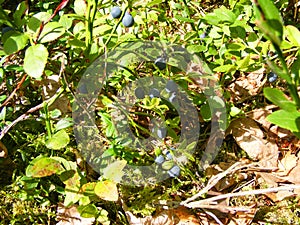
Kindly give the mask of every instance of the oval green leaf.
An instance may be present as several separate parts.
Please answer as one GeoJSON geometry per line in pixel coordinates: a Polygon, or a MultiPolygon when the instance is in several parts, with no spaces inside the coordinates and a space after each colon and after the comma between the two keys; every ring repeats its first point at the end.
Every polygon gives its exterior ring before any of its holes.
{"type": "Polygon", "coordinates": [[[4,47],[4,49],[5,53],[9,55],[14,53],[20,50],[21,50],[27,45],[28,41],[28,36],[25,34],[18,32],[12,32],[12,33],[6,40],[3,47],[4,47]]]}
{"type": "Polygon", "coordinates": [[[44,43],[49,42],[55,40],[65,33],[65,29],[64,28],[60,23],[56,22],[48,22],[44,27],[40,35],[40,43],[44,43]]]}
{"type": "Polygon", "coordinates": [[[67,146],[70,140],[69,136],[65,130],[60,130],[52,136],[48,141],[47,139],[46,146],[47,148],[57,150],[61,149],[67,146]]]}
{"type": "Polygon", "coordinates": [[[54,174],[62,172],[64,169],[60,163],[60,162],[52,158],[48,157],[39,157],[35,159],[34,159],[27,168],[26,171],[26,176],[31,177],[39,178],[42,177],[50,176],[54,174]]]}
{"type": "Polygon", "coordinates": [[[42,76],[45,66],[47,62],[48,55],[48,51],[46,47],[45,46],[41,44],[36,44],[38,45],[31,46],[26,50],[25,54],[24,65],[24,69],[26,73],[30,76],[34,78],[39,78],[42,76]]]}
{"type": "Polygon", "coordinates": [[[115,182],[107,180],[98,182],[97,183],[95,187],[95,194],[100,198],[104,200],[111,201],[117,201],[118,199],[118,190],[115,182]]]}

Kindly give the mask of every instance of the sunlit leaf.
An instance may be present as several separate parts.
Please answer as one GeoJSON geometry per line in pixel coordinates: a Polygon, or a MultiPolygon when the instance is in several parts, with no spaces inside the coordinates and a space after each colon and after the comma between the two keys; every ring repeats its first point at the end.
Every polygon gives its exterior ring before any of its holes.
{"type": "Polygon", "coordinates": [[[45,46],[41,44],[36,44],[38,45],[31,46],[26,50],[25,54],[24,65],[24,69],[26,73],[30,76],[34,78],[39,78],[42,76],[45,66],[47,62],[48,55],[48,51],[46,47],[45,46]]]}
{"type": "Polygon", "coordinates": [[[118,190],[115,182],[107,180],[103,181],[98,181],[95,187],[95,192],[98,197],[104,200],[111,201],[117,201],[118,199],[118,190]]]}
{"type": "Polygon", "coordinates": [[[47,139],[46,146],[47,148],[56,150],[61,149],[67,146],[70,140],[68,133],[64,130],[60,130],[54,134],[48,141],[47,139]]]}
{"type": "Polygon", "coordinates": [[[35,159],[34,159],[27,168],[26,171],[26,176],[31,177],[37,177],[35,178],[42,177],[50,176],[52,175],[64,171],[64,169],[59,161],[49,157],[40,157],[35,159]]]}

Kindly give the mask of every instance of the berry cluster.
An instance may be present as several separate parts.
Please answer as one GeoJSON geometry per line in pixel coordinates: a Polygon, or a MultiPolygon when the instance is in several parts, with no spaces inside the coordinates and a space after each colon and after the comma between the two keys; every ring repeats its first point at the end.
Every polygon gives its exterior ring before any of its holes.
{"type": "MultiPolygon", "coordinates": [[[[168,151],[164,154],[161,154],[156,157],[155,159],[155,163],[162,166],[163,168],[166,167],[168,168],[169,161],[170,162],[173,158],[172,152],[168,151]],[[166,166],[163,165],[166,164],[166,166]]],[[[170,177],[178,177],[180,174],[180,167],[178,165],[174,165],[172,162],[171,166],[172,167],[168,169],[167,172],[168,173],[170,177]]],[[[174,148],[173,150],[175,150],[174,148]]]]}
{"type": "MultiPolygon", "coordinates": [[[[134,19],[130,13],[126,12],[125,13],[124,17],[123,15],[122,23],[125,27],[129,27],[133,26],[134,22],[134,19]]],[[[115,19],[116,19],[120,18],[122,14],[122,10],[117,6],[114,6],[111,10],[111,16],[115,19]]]]}

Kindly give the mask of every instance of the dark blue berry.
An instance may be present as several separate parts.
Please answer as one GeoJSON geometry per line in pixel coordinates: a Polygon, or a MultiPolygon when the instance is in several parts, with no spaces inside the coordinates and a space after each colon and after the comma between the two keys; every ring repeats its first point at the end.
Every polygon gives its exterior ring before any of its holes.
{"type": "Polygon", "coordinates": [[[157,136],[162,139],[166,137],[167,133],[167,129],[163,127],[162,128],[158,128],[157,131],[157,136]]]}
{"type": "Polygon", "coordinates": [[[167,92],[176,92],[177,90],[177,85],[174,81],[170,80],[169,80],[166,85],[166,88],[165,88],[167,92]]]}
{"type": "Polygon", "coordinates": [[[154,88],[152,88],[151,90],[150,88],[150,93],[149,94],[150,98],[159,97],[160,97],[160,93],[158,89],[154,88]]]}
{"type": "Polygon", "coordinates": [[[206,37],[206,33],[202,33],[200,36],[201,40],[202,39],[206,37]]]}
{"type": "Polygon", "coordinates": [[[12,27],[6,26],[2,28],[2,35],[8,32],[9,31],[14,30],[12,27]]]}
{"type": "Polygon", "coordinates": [[[162,164],[165,160],[164,156],[162,155],[160,155],[155,158],[155,163],[160,164],[162,164]]]}
{"type": "Polygon", "coordinates": [[[129,27],[133,26],[134,22],[134,18],[127,12],[126,12],[122,20],[122,22],[125,27],[129,27]]]}
{"type": "Polygon", "coordinates": [[[164,70],[166,67],[166,59],[162,57],[160,57],[156,59],[154,63],[160,70],[164,70]]]}
{"type": "Polygon", "coordinates": [[[169,102],[173,103],[176,99],[176,94],[174,91],[169,98],[169,102]]]}
{"type": "Polygon", "coordinates": [[[268,81],[271,82],[271,83],[276,81],[278,77],[277,74],[276,74],[272,72],[271,71],[268,75],[268,81]]]}
{"type": "Polygon", "coordinates": [[[168,153],[167,151],[165,155],[168,160],[172,160],[173,158],[172,154],[170,152],[169,150],[168,153]]]}
{"type": "Polygon", "coordinates": [[[139,99],[143,99],[145,96],[144,90],[140,87],[139,87],[135,89],[135,96],[139,99]]]}
{"type": "Polygon", "coordinates": [[[120,18],[120,17],[122,13],[121,9],[117,6],[114,6],[111,10],[111,14],[113,18],[120,18]]]}
{"type": "Polygon", "coordinates": [[[179,166],[176,165],[174,166],[168,171],[167,171],[170,177],[178,177],[180,173],[180,170],[179,166]]]}

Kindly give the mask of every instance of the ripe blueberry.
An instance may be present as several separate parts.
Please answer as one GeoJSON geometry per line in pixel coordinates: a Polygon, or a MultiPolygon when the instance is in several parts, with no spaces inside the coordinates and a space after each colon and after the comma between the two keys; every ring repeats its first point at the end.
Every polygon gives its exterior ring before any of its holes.
{"type": "Polygon", "coordinates": [[[14,30],[12,27],[6,26],[2,28],[2,35],[8,32],[9,31],[14,30]]]}
{"type": "Polygon", "coordinates": [[[122,22],[125,27],[129,27],[133,26],[134,22],[134,18],[127,12],[126,12],[122,20],[122,22]]]}
{"type": "Polygon", "coordinates": [[[201,40],[202,39],[206,37],[206,33],[202,33],[200,36],[201,40]]]}
{"type": "Polygon", "coordinates": [[[173,103],[176,99],[176,94],[174,91],[169,98],[169,102],[173,103]]]}
{"type": "Polygon", "coordinates": [[[170,177],[175,177],[179,176],[180,172],[180,170],[179,166],[176,165],[174,166],[168,171],[167,171],[170,177]]]}
{"type": "Polygon", "coordinates": [[[117,6],[115,6],[111,9],[111,13],[112,17],[116,19],[116,18],[120,18],[120,17],[122,13],[121,9],[117,6]]]}
{"type": "Polygon", "coordinates": [[[165,155],[168,160],[172,160],[173,158],[172,154],[169,152],[171,151],[167,151],[165,155]]]}
{"type": "Polygon", "coordinates": [[[158,89],[154,88],[152,88],[151,90],[150,88],[150,93],[149,94],[150,98],[159,97],[160,97],[160,93],[158,89]]]}
{"type": "Polygon", "coordinates": [[[272,72],[271,71],[268,75],[268,81],[271,82],[271,83],[276,81],[278,77],[277,74],[276,74],[272,72]]]}
{"type": "Polygon", "coordinates": [[[173,92],[177,91],[177,85],[174,81],[170,80],[169,80],[166,85],[166,88],[165,88],[167,92],[173,92]]]}
{"type": "Polygon", "coordinates": [[[157,136],[162,139],[166,137],[167,133],[167,132],[166,128],[162,127],[163,128],[158,128],[157,131],[157,136]]]}
{"type": "Polygon", "coordinates": [[[160,164],[162,164],[165,160],[163,155],[160,155],[155,158],[155,163],[160,164]]]}
{"type": "Polygon", "coordinates": [[[160,70],[164,70],[166,67],[166,62],[165,58],[161,57],[160,57],[156,59],[154,63],[160,70]]]}
{"type": "Polygon", "coordinates": [[[139,87],[135,89],[135,96],[139,99],[143,99],[145,96],[144,90],[140,87],[139,87]]]}

